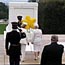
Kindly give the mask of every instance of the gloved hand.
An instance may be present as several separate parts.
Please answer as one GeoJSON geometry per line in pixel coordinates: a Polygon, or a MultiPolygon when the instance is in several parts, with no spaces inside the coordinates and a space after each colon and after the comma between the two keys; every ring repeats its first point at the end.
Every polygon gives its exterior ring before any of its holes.
{"type": "Polygon", "coordinates": [[[6,55],[9,55],[9,50],[6,50],[6,55]]]}
{"type": "Polygon", "coordinates": [[[35,44],[33,42],[30,44],[35,44]]]}
{"type": "Polygon", "coordinates": [[[28,44],[29,46],[29,43],[28,44]]]}

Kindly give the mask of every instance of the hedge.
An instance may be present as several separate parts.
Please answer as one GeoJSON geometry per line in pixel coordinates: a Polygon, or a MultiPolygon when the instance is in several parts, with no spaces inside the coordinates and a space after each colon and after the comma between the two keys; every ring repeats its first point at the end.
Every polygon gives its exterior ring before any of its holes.
{"type": "Polygon", "coordinates": [[[38,10],[39,8],[38,13],[38,20],[39,18],[38,22],[40,27],[41,30],[42,28],[43,34],[65,34],[65,3],[64,2],[60,2],[56,1],[57,2],[51,2],[43,3],[39,3],[39,5],[38,10]]]}
{"type": "Polygon", "coordinates": [[[7,24],[0,24],[0,34],[4,34],[4,32],[6,28],[7,24]]]}

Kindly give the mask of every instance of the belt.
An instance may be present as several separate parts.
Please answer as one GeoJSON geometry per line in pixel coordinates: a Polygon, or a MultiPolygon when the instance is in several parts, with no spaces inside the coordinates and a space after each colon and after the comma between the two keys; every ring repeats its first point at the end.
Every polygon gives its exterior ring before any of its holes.
{"type": "Polygon", "coordinates": [[[11,44],[11,46],[19,46],[19,44],[11,44]]]}

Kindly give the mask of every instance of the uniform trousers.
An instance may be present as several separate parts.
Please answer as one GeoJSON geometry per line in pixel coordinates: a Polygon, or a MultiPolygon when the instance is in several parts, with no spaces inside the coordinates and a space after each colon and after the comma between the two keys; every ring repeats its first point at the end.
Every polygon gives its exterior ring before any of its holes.
{"type": "Polygon", "coordinates": [[[17,57],[13,56],[9,56],[9,59],[10,65],[19,65],[20,63],[20,55],[16,56],[17,57]]]}
{"type": "Polygon", "coordinates": [[[23,61],[25,58],[25,54],[26,44],[21,44],[21,50],[22,56],[21,60],[23,61]]]}

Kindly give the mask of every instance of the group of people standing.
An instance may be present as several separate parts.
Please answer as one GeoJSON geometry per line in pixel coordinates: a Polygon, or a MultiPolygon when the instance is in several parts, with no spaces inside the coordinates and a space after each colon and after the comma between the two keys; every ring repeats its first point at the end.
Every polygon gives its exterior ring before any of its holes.
{"type": "Polygon", "coordinates": [[[40,50],[41,47],[38,47],[41,45],[42,35],[42,31],[40,30],[38,25],[35,25],[34,29],[28,29],[30,30],[25,29],[25,28],[27,24],[28,23],[23,22],[22,24],[22,16],[17,16],[18,22],[14,22],[10,23],[12,24],[12,31],[8,32],[7,31],[5,43],[6,54],[10,56],[9,60],[10,58],[10,65],[19,65],[20,58],[24,63],[25,57],[25,49],[27,44],[30,45],[28,44],[33,44],[34,48],[34,53],[35,57],[34,60],[37,60],[39,57],[40,52],[41,48],[40,50]],[[10,42],[10,46],[9,48],[9,44],[10,42]],[[20,54],[22,53],[22,55],[20,54]],[[18,49],[18,50],[17,51],[17,49],[18,49]],[[20,56],[21,55],[21,58],[20,56]]]}
{"type": "MultiPolygon", "coordinates": [[[[39,28],[38,30],[38,26],[34,26],[36,27],[33,29],[26,30],[25,27],[27,24],[28,23],[24,23],[20,22],[22,21],[22,16],[17,16],[18,20],[18,22],[12,22],[12,31],[8,32],[7,31],[5,43],[6,54],[10,56],[9,57],[10,65],[19,65],[20,63],[20,59],[21,57],[20,56],[22,52],[22,58],[23,60],[21,61],[24,61],[25,53],[26,44],[28,44],[29,46],[30,43],[34,45],[34,50],[35,60],[39,59],[38,58],[42,47],[41,48],[42,44],[41,46],[42,41],[41,43],[42,39],[42,32],[39,28]],[[10,43],[10,47],[9,45],[10,43]]],[[[40,63],[40,65],[62,65],[62,55],[64,51],[64,46],[62,45],[60,45],[56,42],[58,42],[58,36],[54,35],[52,35],[51,38],[51,44],[49,45],[44,46],[44,48],[42,52],[40,63]]]]}
{"type": "Polygon", "coordinates": [[[22,51],[22,58],[21,58],[23,62],[25,57],[25,52],[26,44],[29,44],[27,45],[32,44],[33,44],[34,50],[34,52],[35,58],[33,59],[37,60],[39,57],[40,52],[41,48],[40,50],[41,46],[40,48],[42,40],[42,33],[41,28],[40,30],[38,25],[35,25],[33,30],[32,28],[31,30],[31,28],[27,30],[26,28],[25,30],[25,28],[27,24],[26,22],[22,22],[22,16],[17,16],[18,20],[18,25],[20,32],[24,32],[26,35],[26,37],[21,39],[20,41],[22,48],[21,46],[22,50],[21,53],[22,51]]]}

